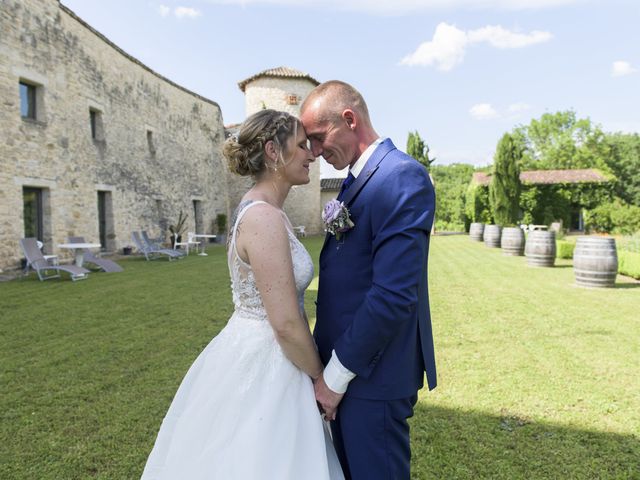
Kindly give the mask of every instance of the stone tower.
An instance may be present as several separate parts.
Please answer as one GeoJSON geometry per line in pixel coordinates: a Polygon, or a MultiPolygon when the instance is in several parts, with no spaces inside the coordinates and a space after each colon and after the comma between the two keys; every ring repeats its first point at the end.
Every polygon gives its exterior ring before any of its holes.
{"type": "MultiPolygon", "coordinates": [[[[238,83],[240,89],[245,93],[245,109],[247,117],[263,108],[267,108],[284,111],[296,116],[300,115],[300,107],[303,101],[309,93],[319,82],[307,74],[288,67],[278,67],[261,72],[238,83]]],[[[307,232],[317,234],[322,232],[321,218],[320,185],[320,174],[319,159],[312,164],[310,171],[310,183],[306,185],[293,187],[286,201],[284,208],[293,226],[302,225],[306,227],[307,232]]],[[[241,195],[240,188],[230,188],[230,192],[236,190],[236,195],[241,195]]]]}

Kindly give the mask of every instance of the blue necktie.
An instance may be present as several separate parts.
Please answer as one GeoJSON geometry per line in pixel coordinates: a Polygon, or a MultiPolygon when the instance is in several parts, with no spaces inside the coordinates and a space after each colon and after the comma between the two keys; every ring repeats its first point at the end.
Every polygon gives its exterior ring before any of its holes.
{"type": "Polygon", "coordinates": [[[355,180],[355,177],[350,171],[348,175],[345,179],[342,184],[339,194],[337,198],[340,199],[343,195],[346,190],[350,187],[355,180]]]}

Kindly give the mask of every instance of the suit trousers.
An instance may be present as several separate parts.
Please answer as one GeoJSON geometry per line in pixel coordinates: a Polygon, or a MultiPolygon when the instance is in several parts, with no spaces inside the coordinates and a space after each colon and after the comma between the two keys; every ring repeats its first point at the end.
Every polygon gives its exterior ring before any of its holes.
{"type": "Polygon", "coordinates": [[[347,396],[342,399],[335,420],[331,424],[333,438],[335,447],[347,480],[410,480],[410,461],[411,455],[408,419],[413,415],[413,409],[417,399],[417,394],[407,398],[396,400],[374,400],[355,398],[347,396]]]}

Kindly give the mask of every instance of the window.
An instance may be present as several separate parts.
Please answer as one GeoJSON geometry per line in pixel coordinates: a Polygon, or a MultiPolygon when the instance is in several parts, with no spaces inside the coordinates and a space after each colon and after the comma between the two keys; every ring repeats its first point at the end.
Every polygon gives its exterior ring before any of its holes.
{"type": "Polygon", "coordinates": [[[90,110],[90,119],[91,135],[92,139],[96,140],[96,132],[97,112],[94,110],[90,110]]]}
{"type": "Polygon", "coordinates": [[[109,191],[104,191],[98,190],[97,193],[98,227],[99,238],[102,251],[114,251],[116,247],[115,243],[114,222],[112,199],[112,193],[109,191]]]}
{"type": "Polygon", "coordinates": [[[20,102],[21,114],[22,118],[36,120],[36,86],[20,81],[19,85],[20,91],[20,102]]]}
{"type": "Polygon", "coordinates": [[[42,241],[44,237],[43,218],[43,200],[42,189],[29,187],[23,187],[23,202],[24,208],[23,212],[24,224],[24,235],[26,239],[32,237],[42,241]]]}
{"type": "Polygon", "coordinates": [[[287,100],[288,105],[298,105],[299,101],[299,97],[298,96],[294,94],[289,94],[287,100]]]}
{"type": "Polygon", "coordinates": [[[156,150],[153,137],[153,131],[151,130],[147,130],[146,134],[148,147],[149,151],[152,156],[156,154],[156,150]]]}
{"type": "Polygon", "coordinates": [[[91,138],[95,141],[103,141],[104,139],[103,127],[102,116],[102,112],[95,108],[90,108],[89,111],[90,128],[91,132],[91,138]]]}
{"type": "Polygon", "coordinates": [[[194,200],[192,201],[194,217],[195,225],[195,233],[200,234],[204,233],[203,226],[202,205],[200,200],[194,200]]]}

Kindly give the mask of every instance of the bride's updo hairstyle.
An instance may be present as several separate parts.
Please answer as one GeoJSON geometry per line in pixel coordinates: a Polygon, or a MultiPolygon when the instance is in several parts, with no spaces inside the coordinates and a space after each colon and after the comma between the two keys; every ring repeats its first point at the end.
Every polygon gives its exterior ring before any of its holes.
{"type": "Polygon", "coordinates": [[[269,109],[264,109],[250,116],[243,122],[237,135],[233,135],[224,142],[223,153],[227,160],[231,171],[239,175],[259,177],[267,168],[264,146],[268,141],[273,140],[278,149],[279,155],[281,161],[289,137],[296,134],[299,120],[288,113],[269,109]]]}

